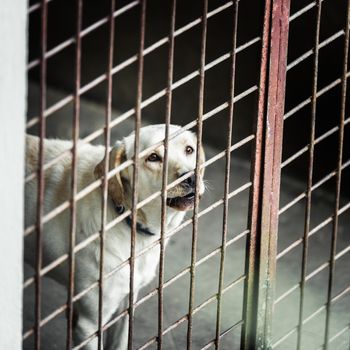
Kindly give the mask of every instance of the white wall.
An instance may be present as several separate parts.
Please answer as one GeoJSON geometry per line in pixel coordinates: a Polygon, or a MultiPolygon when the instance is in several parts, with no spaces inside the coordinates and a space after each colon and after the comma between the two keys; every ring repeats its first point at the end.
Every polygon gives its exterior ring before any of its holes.
{"type": "Polygon", "coordinates": [[[0,272],[0,349],[16,350],[22,348],[21,336],[22,325],[22,261],[24,188],[23,184],[24,174],[24,137],[26,94],[26,71],[27,15],[26,17],[27,1],[23,0],[1,0],[0,13],[0,272]]]}

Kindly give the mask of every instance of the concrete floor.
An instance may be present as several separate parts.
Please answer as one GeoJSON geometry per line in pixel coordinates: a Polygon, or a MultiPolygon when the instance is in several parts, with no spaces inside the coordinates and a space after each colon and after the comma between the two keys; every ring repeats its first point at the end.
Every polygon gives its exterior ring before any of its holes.
{"type": "MultiPolygon", "coordinates": [[[[165,281],[170,279],[189,265],[191,257],[191,227],[187,226],[173,237],[166,251],[165,272],[165,281]]],[[[200,218],[197,254],[199,260],[220,246],[222,230],[222,205],[200,218]]],[[[189,272],[165,289],[165,327],[169,326],[188,312],[189,282],[189,272]]],[[[220,261],[220,254],[216,254],[197,267],[195,282],[195,304],[200,304],[217,292],[220,261]]],[[[297,289],[275,307],[273,326],[273,342],[275,342],[298,323],[299,290],[297,289]]],[[[136,309],[134,345],[136,349],[157,334],[157,295],[136,309]]],[[[303,235],[304,200],[300,202],[280,216],[278,247],[279,252],[303,235]]],[[[277,262],[277,283],[276,294],[277,298],[300,280],[301,246],[298,246],[277,262]]],[[[214,300],[202,309],[194,316],[193,349],[199,349],[214,338],[216,321],[216,301],[214,300]]],[[[326,302],[329,269],[326,268],[306,283],[304,313],[306,318],[326,302]]],[[[228,239],[238,236],[247,226],[248,201],[249,189],[230,199],[229,210],[228,239]]],[[[243,284],[241,281],[223,295],[222,314],[222,332],[242,318],[243,284]]],[[[310,272],[328,260],[330,248],[331,223],[310,238],[307,272],[310,272]]],[[[243,236],[228,247],[226,253],[224,281],[226,286],[244,273],[245,248],[246,240],[243,236]]],[[[225,161],[221,158],[206,169],[206,177],[211,187],[201,202],[202,210],[222,197],[223,191],[225,161]]],[[[42,328],[42,349],[64,349],[65,339],[65,318],[63,313],[42,328]]],[[[48,278],[43,278],[43,318],[66,301],[66,293],[63,287],[48,278]]],[[[325,314],[324,310],[304,326],[302,349],[309,350],[318,348],[323,342],[323,337],[325,314]]],[[[315,227],[332,213],[333,197],[321,187],[313,193],[311,228],[315,227]]],[[[103,124],[104,108],[83,100],[82,103],[81,138],[103,124]]],[[[331,336],[350,323],[350,292],[332,306],[331,336]]],[[[48,118],[48,135],[63,138],[70,138],[70,106],[54,116],[48,118]]],[[[348,252],[336,262],[334,282],[334,296],[350,284],[350,255],[348,252]]],[[[250,165],[248,161],[238,159],[234,153],[232,158],[231,181],[231,191],[249,181],[250,165]]],[[[184,322],[164,337],[164,349],[186,349],[187,321],[184,322]]],[[[281,191],[281,207],[304,191],[304,185],[297,180],[283,176],[281,191]]],[[[340,216],[337,250],[338,252],[350,245],[350,214],[348,210],[340,216]]],[[[24,292],[24,332],[33,325],[33,310],[34,290],[30,286],[24,292]]],[[[222,338],[221,349],[238,349],[240,342],[240,327],[222,338]]],[[[132,130],[132,122],[126,121],[114,129],[111,138],[115,140],[132,130]]],[[[349,349],[349,332],[345,332],[337,341],[332,343],[331,349],[342,350],[349,349]]],[[[295,334],[277,346],[276,349],[296,349],[295,334]]],[[[205,145],[207,160],[219,152],[211,145],[205,145]]],[[[157,286],[157,280],[144,289],[140,297],[145,295],[157,286]]],[[[57,100],[61,94],[50,90],[49,99],[57,100]]],[[[32,337],[24,342],[24,349],[32,349],[32,337]]],[[[25,266],[25,276],[32,275],[33,271],[30,267],[25,266]]],[[[35,87],[31,87],[30,94],[36,95],[35,87]]],[[[343,198],[342,203],[348,203],[349,199],[343,198]]],[[[156,349],[155,344],[149,349],[156,349]]]]}

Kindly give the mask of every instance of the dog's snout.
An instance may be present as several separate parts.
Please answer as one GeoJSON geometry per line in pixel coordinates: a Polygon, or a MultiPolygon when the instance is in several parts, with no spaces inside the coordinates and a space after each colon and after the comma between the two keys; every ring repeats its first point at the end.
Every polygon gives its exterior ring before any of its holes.
{"type": "MultiPolygon", "coordinates": [[[[190,187],[195,187],[195,176],[194,174],[184,180],[182,183],[183,183],[190,187]]],[[[188,172],[184,173],[183,173],[178,177],[181,177],[187,174],[188,172]]]]}

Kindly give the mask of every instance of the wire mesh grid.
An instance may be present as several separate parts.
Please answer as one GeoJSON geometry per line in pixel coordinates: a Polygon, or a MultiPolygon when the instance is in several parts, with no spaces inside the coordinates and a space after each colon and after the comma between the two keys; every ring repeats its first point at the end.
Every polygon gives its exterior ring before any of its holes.
{"type": "Polygon", "coordinates": [[[350,245],[337,250],[338,219],[350,208],[350,203],[341,203],[341,175],[350,165],[350,160],[343,160],[344,130],[350,119],[345,116],[347,93],[350,3],[346,4],[347,16],[343,29],[322,40],[320,34],[323,0],[314,1],[289,15],[290,1],[265,1],[262,34],[239,45],[237,37],[240,0],[229,1],[209,10],[207,0],[202,1],[202,16],[177,28],[176,23],[177,0],[172,0],[168,35],[148,46],[145,45],[147,5],[146,0],[129,2],[120,8],[111,0],[108,16],[83,28],[83,0],[76,0],[76,35],[47,50],[48,5],[55,0],[44,0],[29,6],[28,16],[41,12],[40,57],[29,61],[28,71],[40,68],[40,112],[28,118],[27,130],[39,125],[40,134],[38,171],[26,176],[25,183],[38,182],[37,222],[24,228],[24,238],[36,236],[36,257],[35,274],[24,280],[24,291],[35,286],[35,316],[33,325],[24,331],[24,343],[34,336],[34,348],[41,349],[42,329],[56,318],[66,314],[66,348],[80,349],[98,338],[97,346],[101,350],[105,332],[128,315],[128,349],[134,348],[133,340],[136,330],[134,320],[138,308],[157,296],[157,332],[137,348],[143,349],[153,346],[164,348],[166,335],[186,324],[186,348],[193,348],[194,316],[216,301],[216,311],[214,337],[201,346],[202,349],[223,347],[221,343],[229,333],[242,332],[238,346],[248,349],[258,347],[277,348],[293,335],[297,334],[296,347],[301,348],[305,325],[322,312],[326,311],[324,337],[321,347],[330,348],[334,341],[348,332],[349,325],[330,335],[331,307],[350,291],[349,285],[335,295],[333,288],[335,263],[344,257],[350,250],[350,245]],[[198,151],[195,169],[168,185],[168,147],[170,141],[185,131],[196,127],[198,150],[203,139],[203,124],[224,111],[227,115],[226,148],[201,164],[198,151]],[[223,197],[203,209],[199,209],[199,191],[196,185],[193,216],[168,232],[165,224],[167,191],[193,175],[198,185],[201,170],[209,167],[220,159],[225,160],[223,197]],[[131,209],[107,221],[108,185],[110,179],[128,167],[133,169],[133,184],[137,184],[140,159],[160,145],[164,145],[164,163],[161,189],[145,199],[138,202],[138,187],[133,185],[131,209]],[[47,107],[47,61],[71,46],[75,51],[75,84],[73,93],[47,107]],[[105,72],[85,84],[81,83],[82,39],[107,24],[109,41],[108,64],[105,72]],[[72,129],[72,144],[61,154],[48,161],[44,157],[47,118],[72,102],[74,106],[72,129]],[[97,129],[78,141],[81,97],[100,84],[107,83],[107,100],[104,127],[97,129]],[[79,148],[102,135],[104,136],[106,161],[102,177],[90,183],[83,189],[77,189],[77,161],[79,148]],[[177,80],[173,79],[175,39],[196,27],[201,28],[200,61],[196,70],[177,80]],[[115,22],[130,10],[137,10],[139,18],[139,42],[138,53],[114,66],[115,22]],[[70,213],[69,250],[48,264],[43,264],[42,239],[45,225],[68,209],[70,213]],[[175,133],[170,133],[173,91],[195,79],[199,80],[197,117],[175,133]],[[71,197],[49,211],[44,209],[45,175],[67,156],[71,156],[71,197]],[[131,266],[128,307],[104,323],[103,318],[104,283],[127,266],[131,266]],[[109,230],[131,216],[131,238],[130,257],[108,272],[104,271],[105,238],[109,230]],[[97,330],[79,344],[73,344],[74,304],[96,288],[99,295],[97,330]],[[231,12],[231,50],[208,63],[206,57],[207,21],[225,11],[231,12]],[[139,137],[143,110],[162,98],[166,100],[164,141],[140,151],[139,137]],[[137,235],[137,211],[157,198],[161,198],[161,235],[151,245],[137,252],[134,245],[137,235]],[[67,263],[69,276],[67,301],[45,316],[42,310],[42,279],[59,266],[67,263]],[[113,77],[133,64],[137,65],[137,90],[134,107],[114,118],[112,114],[113,77]],[[313,58],[313,81],[310,96],[284,113],[285,79],[309,58],[313,58]],[[130,118],[134,118],[135,141],[134,152],[137,156],[110,170],[108,149],[111,143],[111,130],[130,118]],[[165,278],[165,240],[192,226],[190,264],[170,278],[165,278]],[[101,187],[101,228],[84,240],[76,242],[77,203],[101,187]],[[283,122],[292,119],[307,106],[311,106],[309,140],[308,144],[282,160],[283,122]],[[280,172],[306,154],[308,158],[307,189],[279,208],[280,172]],[[134,277],[135,261],[156,246],[160,247],[158,285],[140,298],[134,298],[134,277]],[[287,64],[287,50],[289,26],[310,12],[315,13],[315,27],[314,46],[287,64]],[[205,112],[205,76],[208,71],[227,61],[230,62],[230,87],[229,100],[205,112]],[[143,100],[144,58],[164,46],[168,49],[166,87],[143,100]],[[76,255],[97,240],[100,248],[99,276],[94,283],[77,293],[74,282],[76,255]],[[258,44],[261,48],[260,75],[255,84],[239,93],[235,90],[236,60],[239,54],[258,44]],[[341,76],[321,88],[318,83],[319,55],[321,50],[344,37],[343,69],[341,76]],[[278,218],[284,216],[303,200],[306,204],[303,236],[277,252],[278,218]],[[341,106],[339,123],[316,137],[316,130],[317,100],[337,87],[341,87],[341,106]],[[200,219],[221,207],[223,208],[220,246],[201,257],[197,257],[200,219]],[[288,253],[302,246],[300,281],[278,296],[274,297],[276,267],[288,253]],[[271,334],[273,310],[296,291],[300,291],[298,322],[284,334],[276,339],[271,334]],[[231,141],[234,128],[234,109],[237,103],[253,95],[258,96],[255,126],[252,133],[236,142],[231,141]],[[184,276],[189,276],[187,312],[170,324],[164,320],[166,290],[184,276]],[[314,151],[317,145],[338,134],[338,160],[335,169],[315,182],[313,174],[314,151]],[[332,179],[336,179],[336,197],[333,213],[316,226],[311,227],[312,194],[332,179]],[[196,301],[196,272],[200,266],[219,255],[218,283],[216,292],[200,302],[196,301]],[[328,224],[332,225],[330,258],[311,271],[307,269],[309,240],[328,224]],[[309,315],[305,314],[305,292],[307,283],[325,269],[329,270],[327,298],[325,303],[309,315]],[[239,187],[231,187],[233,153],[248,145],[253,149],[250,169],[251,175],[239,187]],[[246,244],[245,269],[242,274],[227,282],[225,276],[227,249],[242,241],[246,244]],[[246,209],[247,225],[240,233],[229,234],[230,202],[241,194],[250,195],[250,201],[246,209]],[[241,288],[241,316],[224,330],[222,323],[223,296],[238,286],[241,288]]]}

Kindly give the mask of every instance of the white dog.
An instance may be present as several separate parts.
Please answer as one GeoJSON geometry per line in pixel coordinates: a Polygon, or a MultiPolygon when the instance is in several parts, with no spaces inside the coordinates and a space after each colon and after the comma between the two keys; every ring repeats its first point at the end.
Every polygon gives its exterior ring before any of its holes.
{"type": "MultiPolygon", "coordinates": [[[[70,198],[71,178],[71,155],[67,155],[45,172],[45,184],[44,215],[70,198]]],[[[168,162],[168,184],[196,167],[196,138],[193,133],[186,131],[169,141],[168,162]]],[[[45,224],[43,235],[43,267],[69,251],[70,210],[67,209],[45,224]]],[[[128,307],[129,281],[129,266],[126,266],[104,281],[103,306],[103,324],[109,321],[113,315],[128,307]]],[[[104,275],[108,273],[130,257],[130,218],[116,225],[105,234],[104,275]]],[[[186,211],[193,208],[194,200],[195,177],[191,176],[167,192],[166,230],[171,230],[177,227],[183,219],[186,211]]],[[[164,147],[160,146],[139,160],[138,200],[141,201],[161,189],[164,147]]],[[[77,244],[101,229],[101,187],[78,201],[76,234],[77,244]]],[[[74,304],[74,342],[76,346],[97,330],[98,288],[95,288],[74,304]]],[[[161,199],[160,196],[137,211],[136,253],[159,239],[161,223],[161,199]]],[[[103,175],[105,147],[87,144],[78,146],[77,175],[78,192],[103,175]]],[[[119,215],[123,208],[130,209],[131,205],[133,168],[129,166],[110,180],[108,190],[107,223],[119,215]]],[[[75,295],[99,279],[100,241],[96,240],[76,254],[75,287],[75,295]]],[[[159,259],[159,244],[135,260],[135,301],[139,290],[154,278],[159,259]]],[[[105,345],[105,349],[123,349],[127,348],[128,322],[126,316],[108,329],[105,345]]],[[[133,157],[134,141],[135,137],[133,133],[118,142],[111,150],[109,166],[110,170],[133,157]]],[[[165,125],[153,125],[141,128],[140,135],[140,152],[165,138],[165,125]]],[[[26,184],[26,226],[36,224],[37,181],[33,180],[26,184]]],[[[32,174],[37,171],[39,139],[33,136],[27,136],[26,163],[26,175],[32,174]]],[[[72,142],[57,140],[44,140],[45,164],[72,146],[72,142]]],[[[69,283],[67,262],[54,269],[50,276],[66,287],[69,283]]],[[[25,260],[33,265],[35,258],[35,233],[26,237],[25,248],[25,260]]],[[[198,187],[200,195],[204,193],[203,170],[201,172],[198,187]]],[[[97,337],[86,345],[85,349],[97,349],[97,337]]],[[[179,130],[180,126],[170,125],[170,134],[179,130]]],[[[200,161],[204,162],[204,152],[200,149],[200,161]]]]}

